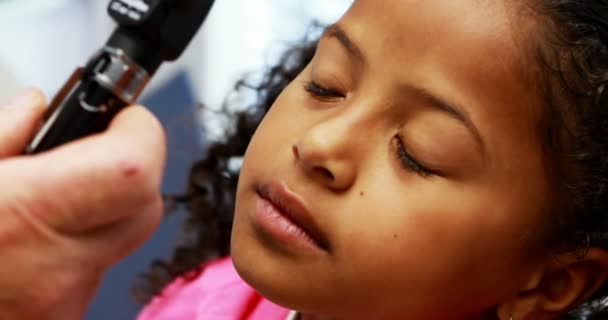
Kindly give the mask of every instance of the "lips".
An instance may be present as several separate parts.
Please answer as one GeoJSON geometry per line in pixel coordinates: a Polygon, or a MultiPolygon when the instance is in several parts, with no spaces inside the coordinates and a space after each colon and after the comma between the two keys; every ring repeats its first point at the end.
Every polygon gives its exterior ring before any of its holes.
{"type": "Polygon", "coordinates": [[[288,220],[298,227],[302,229],[315,243],[320,249],[328,250],[329,246],[327,238],[318,226],[310,213],[303,200],[296,194],[289,190],[285,184],[277,182],[270,182],[272,183],[261,184],[256,187],[256,191],[261,198],[267,201],[280,211],[280,213],[288,220]]]}

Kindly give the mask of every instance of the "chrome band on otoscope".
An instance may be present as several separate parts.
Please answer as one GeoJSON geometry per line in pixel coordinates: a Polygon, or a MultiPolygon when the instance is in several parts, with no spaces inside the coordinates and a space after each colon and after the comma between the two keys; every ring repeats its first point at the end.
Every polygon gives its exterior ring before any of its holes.
{"type": "Polygon", "coordinates": [[[128,104],[134,103],[144,89],[150,78],[148,72],[129,58],[122,50],[109,47],[105,47],[97,54],[95,60],[99,59],[97,65],[93,67],[94,79],[99,85],[112,92],[122,100],[128,104]]]}

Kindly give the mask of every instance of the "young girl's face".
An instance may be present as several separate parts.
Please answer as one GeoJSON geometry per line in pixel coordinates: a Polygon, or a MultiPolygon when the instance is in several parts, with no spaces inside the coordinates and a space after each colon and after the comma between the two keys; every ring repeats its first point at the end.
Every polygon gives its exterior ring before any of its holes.
{"type": "Polygon", "coordinates": [[[233,260],[242,277],[265,296],[282,305],[314,314],[351,319],[449,319],[472,318],[525,289],[542,259],[532,245],[539,238],[548,195],[540,137],[536,129],[541,117],[540,106],[525,68],[534,61],[527,56],[523,42],[529,29],[513,1],[443,0],[358,0],[338,23],[326,30],[312,63],[282,93],[259,128],[247,152],[238,188],[232,250],[233,260]],[[295,223],[295,227],[286,222],[281,212],[295,223]]]}

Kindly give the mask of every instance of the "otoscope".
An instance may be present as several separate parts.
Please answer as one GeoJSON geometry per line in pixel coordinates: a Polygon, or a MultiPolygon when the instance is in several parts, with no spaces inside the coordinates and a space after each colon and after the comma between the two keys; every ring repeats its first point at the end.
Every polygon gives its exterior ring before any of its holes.
{"type": "Polygon", "coordinates": [[[104,131],[108,126],[114,116],[123,108],[135,102],[151,78],[163,62],[176,60],[182,53],[195,35],[207,16],[214,2],[213,0],[111,0],[108,6],[108,13],[118,25],[102,48],[92,56],[85,66],[77,69],[58,92],[50,104],[44,121],[25,153],[39,153],[84,136],[104,131]]]}

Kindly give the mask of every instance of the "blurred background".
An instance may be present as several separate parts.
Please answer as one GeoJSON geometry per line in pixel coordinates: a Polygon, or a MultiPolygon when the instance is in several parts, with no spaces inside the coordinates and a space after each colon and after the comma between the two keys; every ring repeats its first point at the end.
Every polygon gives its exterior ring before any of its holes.
{"type": "MultiPolygon", "coordinates": [[[[162,67],[140,100],[159,117],[167,129],[169,148],[169,154],[163,189],[167,193],[179,193],[185,191],[187,173],[191,163],[200,157],[205,148],[205,133],[201,128],[202,118],[196,105],[201,102],[212,108],[219,107],[235,81],[248,72],[259,71],[276,60],[277,56],[290,44],[302,39],[313,20],[323,23],[333,23],[348,7],[353,0],[218,0],[202,30],[179,61],[162,67]]],[[[106,13],[107,0],[0,0],[0,102],[27,86],[39,87],[51,98],[78,65],[84,64],[90,55],[104,43],[114,26],[106,13]]],[[[131,287],[137,275],[147,268],[152,260],[169,256],[179,239],[179,231],[185,212],[178,212],[167,217],[152,239],[142,248],[108,272],[96,298],[86,314],[86,320],[133,319],[140,308],[132,298],[131,287]]]]}

